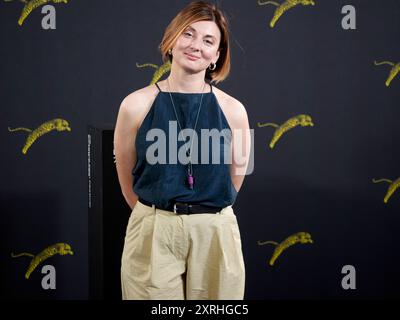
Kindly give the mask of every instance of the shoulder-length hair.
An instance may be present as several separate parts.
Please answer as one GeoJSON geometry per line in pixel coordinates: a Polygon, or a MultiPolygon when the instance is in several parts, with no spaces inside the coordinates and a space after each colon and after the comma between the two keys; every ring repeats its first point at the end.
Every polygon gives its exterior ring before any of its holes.
{"type": "Polygon", "coordinates": [[[204,1],[199,1],[191,3],[181,10],[174,18],[167,27],[159,47],[162,55],[163,62],[172,61],[172,57],[167,52],[173,47],[178,38],[187,27],[191,24],[200,21],[214,21],[217,25],[221,34],[220,44],[218,49],[220,52],[216,67],[213,71],[207,68],[205,78],[212,82],[218,83],[226,79],[230,71],[230,51],[229,38],[228,23],[224,13],[213,4],[208,3],[204,1]]]}

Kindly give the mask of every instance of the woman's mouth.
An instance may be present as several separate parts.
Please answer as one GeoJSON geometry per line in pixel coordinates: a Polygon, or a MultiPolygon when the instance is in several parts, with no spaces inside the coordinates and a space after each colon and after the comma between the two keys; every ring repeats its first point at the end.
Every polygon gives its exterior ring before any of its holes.
{"type": "Polygon", "coordinates": [[[199,59],[199,57],[194,56],[187,53],[184,54],[188,57],[189,60],[194,61],[199,59]]]}

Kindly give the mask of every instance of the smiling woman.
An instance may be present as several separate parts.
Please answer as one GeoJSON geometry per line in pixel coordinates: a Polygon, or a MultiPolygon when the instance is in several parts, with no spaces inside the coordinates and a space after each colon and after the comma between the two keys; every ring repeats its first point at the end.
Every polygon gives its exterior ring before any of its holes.
{"type": "Polygon", "coordinates": [[[123,195],[133,210],[127,226],[121,267],[122,299],[244,299],[245,271],[240,234],[235,214],[232,207],[244,178],[243,161],[238,161],[239,150],[245,149],[246,167],[250,157],[249,138],[250,132],[246,110],[241,103],[213,85],[228,77],[230,66],[229,36],[226,18],[216,6],[201,1],[191,3],[176,15],[166,29],[159,47],[164,61],[171,61],[171,70],[167,79],[133,92],[122,101],[115,130],[114,143],[118,176],[123,195]],[[156,145],[166,146],[161,148],[155,148],[151,137],[156,131],[158,139],[156,145]],[[204,130],[215,132],[209,145],[209,135],[204,135],[204,130]],[[231,156],[232,161],[226,161],[225,149],[231,156]],[[244,144],[237,146],[245,135],[244,144]],[[174,130],[170,130],[170,123],[175,124],[174,130]],[[165,161],[152,161],[159,158],[169,160],[165,161]]]}
{"type": "Polygon", "coordinates": [[[170,60],[173,64],[174,60],[179,64],[182,61],[183,55],[192,56],[199,60],[197,67],[205,69],[205,78],[214,81],[218,83],[223,80],[228,76],[230,69],[230,50],[228,24],[226,19],[222,12],[214,7],[203,2],[197,2],[190,5],[184,9],[174,18],[166,29],[164,36],[159,47],[162,54],[164,62],[170,60]]]}

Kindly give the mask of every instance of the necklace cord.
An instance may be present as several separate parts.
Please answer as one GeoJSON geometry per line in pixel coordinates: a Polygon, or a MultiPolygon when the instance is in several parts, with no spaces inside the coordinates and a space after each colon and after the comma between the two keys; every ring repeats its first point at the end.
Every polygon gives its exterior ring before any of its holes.
{"type": "MultiPolygon", "coordinates": [[[[204,92],[205,82],[203,85],[202,94],[200,100],[199,108],[197,114],[194,128],[194,132],[192,134],[190,148],[189,147],[190,152],[188,152],[188,150],[186,146],[186,142],[184,145],[185,146],[186,154],[189,158],[189,162],[188,171],[189,175],[192,175],[192,171],[191,154],[193,143],[193,141],[194,133],[196,129],[199,116],[202,104],[202,103],[204,92]]],[[[167,77],[168,88],[170,97],[174,111],[180,130],[180,131],[183,136],[182,129],[181,124],[180,124],[176,110],[174,102],[172,97],[171,90],[169,83],[169,79],[167,77]]]]}

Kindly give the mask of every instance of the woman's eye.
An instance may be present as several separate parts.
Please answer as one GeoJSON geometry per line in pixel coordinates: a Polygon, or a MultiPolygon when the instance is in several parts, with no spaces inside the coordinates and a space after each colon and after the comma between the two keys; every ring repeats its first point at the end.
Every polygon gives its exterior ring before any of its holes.
{"type": "MultiPolygon", "coordinates": [[[[183,34],[186,36],[190,36],[191,38],[192,34],[189,32],[184,32],[183,34]]],[[[206,43],[210,45],[213,45],[213,42],[209,40],[205,40],[206,43]]]]}

